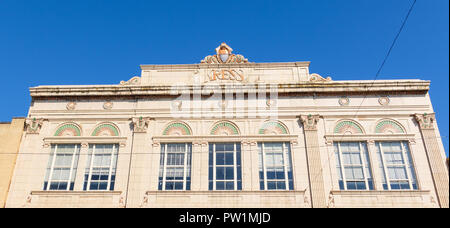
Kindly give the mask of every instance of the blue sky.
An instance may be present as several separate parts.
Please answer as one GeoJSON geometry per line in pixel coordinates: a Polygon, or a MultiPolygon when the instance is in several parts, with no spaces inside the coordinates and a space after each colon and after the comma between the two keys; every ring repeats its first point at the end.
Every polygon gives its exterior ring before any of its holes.
{"type": "MultiPolygon", "coordinates": [[[[8,121],[15,116],[26,116],[30,102],[28,88],[39,85],[98,84],[114,84],[140,74],[139,64],[173,64],[198,63],[204,56],[211,54],[220,42],[227,42],[236,52],[245,55],[251,62],[312,61],[311,71],[338,80],[369,80],[373,79],[413,0],[339,0],[245,1],[241,0],[215,1],[205,1],[93,0],[0,0],[0,74],[2,85],[0,92],[0,121],[8,121]]],[[[388,61],[378,79],[423,79],[432,81],[430,93],[447,153],[449,149],[449,45],[449,0],[419,0],[388,61]]]]}

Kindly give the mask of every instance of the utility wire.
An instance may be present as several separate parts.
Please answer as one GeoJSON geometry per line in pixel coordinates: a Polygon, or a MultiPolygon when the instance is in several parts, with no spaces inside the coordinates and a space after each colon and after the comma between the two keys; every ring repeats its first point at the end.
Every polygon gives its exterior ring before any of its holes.
{"type": "MultiPolygon", "coordinates": [[[[372,84],[368,87],[364,97],[356,112],[355,113],[354,118],[356,118],[358,113],[360,110],[365,100],[367,99],[368,93],[375,83],[381,72],[391,53],[407,22],[412,12],[417,1],[418,0],[414,0],[410,7],[408,12],[402,24],[393,41],[387,53],[384,58],[384,59],[377,72],[373,80],[372,84]]],[[[305,192],[311,186],[309,185],[305,188],[305,192]]],[[[318,178],[317,174],[316,176],[311,178],[314,179],[314,180],[318,178]]],[[[323,165],[329,165],[329,159],[326,164],[323,165]]],[[[323,166],[322,164],[321,173],[323,172],[323,166]]],[[[351,126],[347,126],[347,128],[345,129],[347,129],[351,126]]]]}

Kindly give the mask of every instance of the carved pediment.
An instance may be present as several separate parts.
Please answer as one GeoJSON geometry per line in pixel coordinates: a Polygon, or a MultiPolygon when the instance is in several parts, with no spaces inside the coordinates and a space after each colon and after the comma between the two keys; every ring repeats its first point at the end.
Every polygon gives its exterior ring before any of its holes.
{"type": "Polygon", "coordinates": [[[232,54],[233,49],[226,44],[227,43],[223,43],[218,47],[216,49],[216,55],[211,55],[204,58],[205,59],[200,62],[203,64],[228,64],[230,63],[235,64],[244,63],[248,63],[248,60],[241,55],[232,54]]]}

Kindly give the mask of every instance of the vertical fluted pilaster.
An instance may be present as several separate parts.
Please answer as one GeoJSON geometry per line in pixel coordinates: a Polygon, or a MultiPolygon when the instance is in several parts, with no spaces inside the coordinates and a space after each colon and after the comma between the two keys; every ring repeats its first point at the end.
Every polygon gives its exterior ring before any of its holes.
{"type": "Polygon", "coordinates": [[[318,115],[303,115],[299,117],[303,124],[304,131],[305,137],[308,166],[309,176],[311,195],[311,199],[313,208],[323,208],[327,207],[324,185],[324,182],[322,168],[318,138],[317,124],[319,120],[320,116],[318,115]]]}
{"type": "Polygon", "coordinates": [[[449,177],[447,169],[445,165],[445,161],[441,154],[440,148],[436,137],[434,125],[435,118],[435,114],[416,114],[414,117],[418,123],[420,128],[428,159],[433,179],[434,184],[437,194],[440,207],[445,208],[449,208],[449,177]]]}

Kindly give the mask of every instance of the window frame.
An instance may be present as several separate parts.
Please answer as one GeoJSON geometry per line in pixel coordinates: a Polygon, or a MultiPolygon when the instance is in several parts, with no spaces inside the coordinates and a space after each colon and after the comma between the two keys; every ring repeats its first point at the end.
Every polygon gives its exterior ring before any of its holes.
{"type": "MultiPolygon", "coordinates": [[[[241,150],[237,151],[238,146],[237,145],[241,142],[216,142],[210,143],[209,150],[211,150],[212,145],[212,152],[208,150],[209,156],[209,161],[211,158],[211,154],[212,154],[212,179],[209,178],[211,174],[209,173],[208,181],[210,184],[212,181],[212,189],[209,185],[209,191],[242,191],[242,144],[239,149],[241,150]],[[233,165],[217,165],[217,152],[216,147],[219,143],[224,145],[229,144],[233,144],[233,165]],[[221,180],[217,180],[217,167],[227,168],[233,167],[233,180],[226,180],[228,179],[221,180]],[[217,190],[217,182],[224,182],[225,189],[221,189],[217,190]],[[228,182],[233,183],[233,190],[226,190],[226,183],[230,183],[228,182]],[[237,153],[240,152],[240,160],[238,165],[237,153]],[[239,172],[238,167],[240,170],[240,179],[238,173],[239,172]]],[[[222,151],[225,153],[230,151],[222,151]]],[[[209,163],[210,165],[211,161],[210,160],[209,163]]],[[[211,168],[211,165],[208,166],[211,168]]],[[[209,168],[210,173],[211,171],[209,168]]],[[[225,175],[226,177],[226,172],[225,175]]]]}
{"type": "Polygon", "coordinates": [[[160,156],[160,172],[158,176],[158,186],[158,191],[191,191],[192,172],[191,174],[192,168],[192,143],[162,143],[161,146],[161,151],[160,156]],[[167,149],[169,145],[184,145],[184,158],[183,165],[171,165],[168,167],[167,162],[168,158],[168,154],[172,153],[175,154],[180,154],[180,152],[171,152],[169,153],[167,149]],[[183,180],[167,180],[167,172],[168,168],[172,168],[176,169],[183,167],[183,180]],[[166,189],[166,182],[173,182],[175,187],[175,183],[183,183],[183,189],[166,189]],[[188,180],[188,175],[190,179],[188,180]],[[189,182],[189,187],[188,185],[189,182]]]}
{"type": "MultiPolygon", "coordinates": [[[[112,189],[111,188],[112,180],[112,176],[113,172],[117,176],[117,170],[118,154],[120,146],[117,144],[111,143],[113,144],[109,144],[105,143],[107,144],[90,144],[88,150],[89,150],[87,162],[85,172],[85,177],[86,179],[86,174],[88,178],[87,180],[85,179],[85,182],[83,187],[83,191],[114,191],[115,185],[115,183],[112,189]],[[94,163],[96,154],[96,146],[98,145],[113,145],[112,149],[110,153],[102,153],[102,155],[105,154],[110,154],[111,156],[109,167],[107,185],[106,189],[91,189],[92,177],[94,168],[98,168],[102,169],[106,167],[98,166],[94,167],[94,163]],[[90,146],[92,146],[92,152],[90,147],[90,146]],[[89,170],[87,174],[86,171],[86,170],[89,170]]],[[[100,183],[106,181],[103,181],[99,179],[100,180],[95,180],[100,183]]],[[[116,176],[114,179],[114,184],[116,181],[116,176]]]]}
{"type": "Polygon", "coordinates": [[[408,141],[402,140],[397,141],[376,141],[375,144],[377,151],[379,154],[378,158],[382,158],[379,162],[381,167],[382,165],[381,174],[385,182],[381,184],[383,185],[383,190],[388,191],[412,191],[419,190],[420,188],[417,176],[417,171],[414,162],[411,150],[411,146],[408,141]],[[387,164],[385,152],[382,145],[384,143],[399,143],[401,147],[401,151],[402,159],[403,164],[387,164]],[[404,168],[406,172],[407,179],[399,179],[391,180],[388,170],[389,167],[399,168],[404,168]],[[410,189],[392,189],[391,182],[395,182],[393,181],[398,182],[407,181],[410,189]],[[405,143],[408,147],[406,150],[405,143]],[[415,188],[413,182],[414,182],[416,186],[415,188]],[[385,189],[384,184],[386,184],[386,188],[385,189]]]}
{"type": "Polygon", "coordinates": [[[261,175],[259,175],[260,191],[293,191],[295,188],[294,184],[292,160],[292,150],[291,146],[289,142],[258,142],[258,156],[259,162],[258,173],[260,173],[262,168],[263,176],[263,180],[261,180],[261,175]],[[267,170],[268,168],[266,164],[267,158],[267,151],[265,150],[266,144],[282,144],[283,165],[284,175],[285,189],[268,189],[268,182],[281,182],[280,179],[268,180],[267,175],[267,170]],[[289,177],[289,173],[288,169],[289,167],[292,176],[292,180],[289,177]],[[264,189],[261,189],[261,182],[263,181],[264,189]],[[290,181],[292,181],[292,189],[291,188],[290,181]]]}
{"type": "MultiPolygon", "coordinates": [[[[80,157],[81,144],[52,144],[51,147],[51,152],[49,160],[47,167],[47,173],[45,177],[44,184],[44,191],[73,191],[75,187],[76,175],[78,168],[79,157],[80,157]],[[59,169],[67,168],[67,165],[66,167],[60,166],[62,167],[55,167],[57,158],[58,156],[58,145],[73,145],[74,149],[72,155],[71,164],[69,174],[67,181],[67,185],[66,189],[50,189],[53,178],[53,173],[54,175],[55,168],[61,168],[59,169]],[[73,181],[73,185],[72,187],[72,183],[73,181]],[[51,158],[51,163],[50,161],[51,158]]],[[[68,153],[64,153],[62,154],[66,154],[68,153]]]]}
{"type": "MultiPolygon", "coordinates": [[[[338,160],[336,160],[336,165],[339,164],[337,172],[339,172],[342,179],[344,189],[342,189],[339,183],[339,188],[344,191],[374,191],[375,187],[374,174],[372,168],[373,164],[373,160],[370,155],[368,143],[365,141],[337,141],[333,143],[333,148],[338,150],[334,154],[339,156],[334,158],[338,160]],[[343,152],[341,148],[341,143],[358,143],[359,154],[360,158],[360,165],[352,164],[344,164],[343,157],[343,152]],[[364,181],[356,180],[348,180],[346,176],[346,168],[361,168],[363,172],[364,181]],[[365,185],[365,189],[348,189],[348,182],[364,182],[365,185]],[[369,179],[371,179],[372,189],[370,189],[369,179]],[[370,172],[370,176],[368,175],[368,171],[370,172]],[[363,152],[364,145],[365,148],[363,152]]],[[[338,183],[342,180],[338,179],[338,183]]]]}

